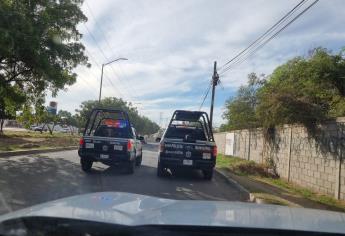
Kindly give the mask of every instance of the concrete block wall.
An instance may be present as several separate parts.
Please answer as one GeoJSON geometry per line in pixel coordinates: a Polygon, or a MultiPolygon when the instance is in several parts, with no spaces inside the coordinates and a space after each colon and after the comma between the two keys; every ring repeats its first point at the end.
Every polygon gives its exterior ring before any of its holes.
{"type": "MultiPolygon", "coordinates": [[[[265,140],[262,129],[248,130],[238,130],[234,131],[234,156],[253,161],[257,163],[264,163],[271,158],[280,177],[309,189],[345,200],[345,118],[338,118],[337,121],[329,122],[323,124],[319,127],[321,131],[314,135],[310,135],[306,128],[302,126],[292,125],[285,125],[276,129],[273,138],[273,142],[269,143],[265,140]]],[[[226,134],[222,133],[223,137],[225,138],[226,134]]]]}
{"type": "Polygon", "coordinates": [[[249,158],[247,159],[254,161],[258,163],[264,163],[264,140],[263,133],[261,129],[250,130],[250,135],[249,158]]]}
{"type": "Polygon", "coordinates": [[[215,143],[216,141],[217,149],[218,153],[225,154],[225,150],[226,136],[226,132],[221,132],[223,133],[215,133],[214,135],[215,143]]]}

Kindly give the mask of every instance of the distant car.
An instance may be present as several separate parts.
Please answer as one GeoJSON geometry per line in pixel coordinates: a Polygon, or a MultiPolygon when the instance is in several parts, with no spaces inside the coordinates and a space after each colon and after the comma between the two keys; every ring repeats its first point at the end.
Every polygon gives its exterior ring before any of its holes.
{"type": "Polygon", "coordinates": [[[71,131],[69,128],[62,128],[60,131],[60,132],[67,133],[71,131]]]}
{"type": "Polygon", "coordinates": [[[44,131],[48,131],[48,128],[46,127],[40,126],[36,126],[33,130],[33,131],[37,131],[41,132],[44,131]]]}
{"type": "Polygon", "coordinates": [[[30,128],[30,130],[34,130],[37,126],[38,125],[31,125],[30,128]]]}
{"type": "Polygon", "coordinates": [[[137,135],[135,130],[131,125],[128,115],[125,111],[108,109],[94,109],[91,113],[89,120],[88,120],[84,131],[83,136],[80,140],[78,153],[80,157],[81,165],[83,171],[88,172],[91,170],[93,162],[100,162],[108,166],[120,164],[126,166],[127,172],[133,174],[135,165],[137,166],[141,165],[142,159],[142,143],[143,137],[137,135]]]}

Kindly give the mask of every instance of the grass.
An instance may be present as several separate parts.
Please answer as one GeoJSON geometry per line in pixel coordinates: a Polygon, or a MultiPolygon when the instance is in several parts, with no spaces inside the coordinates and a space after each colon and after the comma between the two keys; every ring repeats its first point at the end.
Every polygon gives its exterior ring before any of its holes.
{"type": "Polygon", "coordinates": [[[326,205],[334,207],[341,209],[345,211],[345,201],[339,200],[337,200],[329,196],[322,194],[317,193],[309,189],[298,186],[294,184],[288,182],[282,179],[259,178],[258,178],[255,178],[258,180],[269,184],[285,190],[294,195],[301,196],[307,199],[326,205]]]}
{"type": "Polygon", "coordinates": [[[9,151],[25,150],[36,149],[42,149],[59,147],[74,146],[78,145],[79,135],[72,135],[68,133],[59,133],[57,132],[52,135],[48,132],[43,132],[43,133],[31,131],[4,131],[4,133],[0,135],[0,152],[9,151]]]}
{"type": "MultiPolygon", "coordinates": [[[[267,167],[263,165],[258,164],[254,162],[230,156],[226,156],[219,154],[217,157],[217,163],[216,167],[222,169],[227,169],[236,175],[245,176],[255,180],[260,181],[279,188],[286,191],[290,194],[310,200],[319,203],[329,206],[341,209],[345,212],[345,201],[337,200],[329,196],[322,194],[317,193],[308,189],[291,183],[272,175],[267,172],[267,167]]],[[[267,194],[260,196],[266,198],[273,201],[272,203],[278,199],[276,198],[272,198],[273,195],[269,196],[267,194]]],[[[260,194],[265,194],[263,193],[255,193],[255,195],[260,194]]]]}
{"type": "Polygon", "coordinates": [[[19,137],[24,138],[22,137],[29,138],[51,138],[60,137],[64,137],[79,136],[76,134],[77,135],[72,135],[69,133],[53,132],[52,136],[49,132],[45,132],[41,133],[37,131],[30,131],[32,130],[24,131],[7,131],[6,129],[0,137],[8,137],[12,138],[19,137]]]}
{"type": "Polygon", "coordinates": [[[276,177],[273,175],[267,172],[267,166],[255,163],[254,161],[250,161],[231,156],[225,156],[221,154],[220,153],[217,157],[217,168],[229,169],[230,170],[234,173],[238,175],[244,176],[255,175],[253,176],[272,177],[276,177]]]}

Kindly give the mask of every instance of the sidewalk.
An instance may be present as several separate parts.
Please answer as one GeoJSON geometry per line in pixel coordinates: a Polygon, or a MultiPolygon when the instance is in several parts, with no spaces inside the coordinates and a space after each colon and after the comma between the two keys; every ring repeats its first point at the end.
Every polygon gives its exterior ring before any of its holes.
{"type": "Polygon", "coordinates": [[[258,203],[271,203],[276,204],[283,203],[280,205],[285,205],[293,207],[300,207],[317,209],[324,210],[339,211],[344,212],[344,209],[333,206],[326,205],[307,199],[302,196],[295,194],[283,189],[260,181],[247,176],[242,176],[236,175],[229,170],[224,168],[217,168],[218,172],[230,181],[238,184],[248,191],[251,197],[251,201],[254,201],[258,203]]]}

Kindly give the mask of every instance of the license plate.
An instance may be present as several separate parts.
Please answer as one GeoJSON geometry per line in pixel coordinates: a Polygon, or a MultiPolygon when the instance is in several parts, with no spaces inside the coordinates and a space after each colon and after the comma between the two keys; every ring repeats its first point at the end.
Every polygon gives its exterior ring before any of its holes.
{"type": "Polygon", "coordinates": [[[108,159],[109,157],[109,155],[105,154],[100,154],[100,159],[108,159]]]}
{"type": "Polygon", "coordinates": [[[123,150],[123,146],[119,145],[114,145],[114,150],[121,151],[123,150]]]}
{"type": "Polygon", "coordinates": [[[183,160],[183,165],[188,165],[189,166],[193,165],[193,160],[183,160]]]}
{"type": "Polygon", "coordinates": [[[203,153],[203,157],[201,158],[206,159],[211,159],[211,153],[203,153]]]}
{"type": "Polygon", "coordinates": [[[94,148],[94,143],[85,143],[85,148],[94,148]]]}

